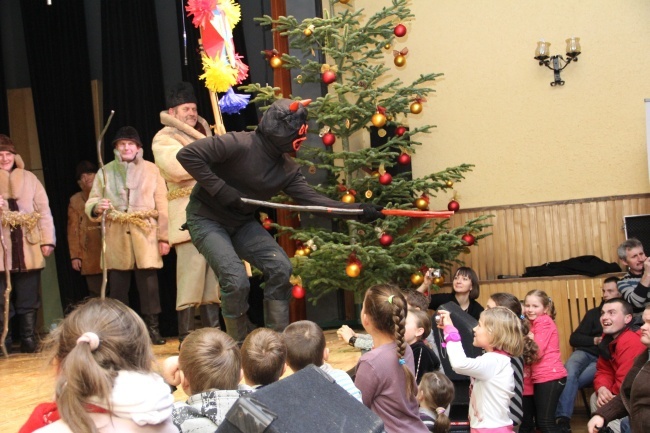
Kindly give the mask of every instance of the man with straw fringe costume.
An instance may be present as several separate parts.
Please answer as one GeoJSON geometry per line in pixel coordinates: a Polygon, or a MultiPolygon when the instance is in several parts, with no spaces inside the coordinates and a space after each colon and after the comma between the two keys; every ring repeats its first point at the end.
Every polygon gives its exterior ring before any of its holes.
{"type": "Polygon", "coordinates": [[[100,221],[103,212],[108,211],[106,219],[106,246],[105,263],[109,273],[109,296],[127,304],[132,271],[134,272],[140,300],[140,309],[153,343],[159,345],[165,344],[165,340],[160,336],[159,330],[158,315],[161,311],[157,270],[163,267],[162,256],[169,252],[168,235],[168,213],[167,188],[158,168],[155,164],[143,159],[142,145],[138,132],[132,126],[125,126],[118,130],[113,141],[115,159],[107,164],[96,175],[85,209],[86,213],[92,221],[100,221]]]}
{"type": "Polygon", "coordinates": [[[174,85],[168,92],[166,101],[168,110],[160,112],[161,123],[165,126],[153,138],[152,146],[155,162],[167,184],[169,205],[168,211],[170,232],[169,237],[170,246],[175,247],[177,256],[177,291],[176,306],[178,318],[178,329],[180,343],[195,327],[195,308],[199,309],[203,326],[219,328],[220,303],[218,285],[215,275],[205,259],[191,242],[189,231],[180,229],[186,222],[185,211],[191,191],[196,182],[177,160],[176,155],[180,149],[196,140],[212,135],[208,124],[197,112],[197,100],[191,83],[182,82],[174,85]]]}

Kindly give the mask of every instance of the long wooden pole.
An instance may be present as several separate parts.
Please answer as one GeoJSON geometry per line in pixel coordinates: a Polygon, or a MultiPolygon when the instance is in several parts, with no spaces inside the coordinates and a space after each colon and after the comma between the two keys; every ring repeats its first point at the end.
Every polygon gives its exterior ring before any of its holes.
{"type": "MultiPolygon", "coordinates": [[[[8,352],[5,346],[5,343],[9,328],[10,312],[10,306],[11,292],[12,290],[8,256],[8,249],[5,241],[4,234],[1,224],[0,225],[0,242],[2,246],[5,278],[6,286],[4,294],[3,322],[3,326],[1,338],[1,344],[2,352],[5,358],[8,358],[8,352]]],[[[1,221],[3,214],[2,208],[0,211],[0,221],[1,221]]]]}
{"type": "MultiPolygon", "coordinates": [[[[100,298],[105,300],[106,293],[107,279],[106,252],[106,216],[108,212],[106,211],[102,213],[101,224],[101,241],[102,239],[101,252],[102,282],[100,293],[100,298]]],[[[102,171],[103,181],[102,197],[106,196],[105,195],[107,180],[102,154],[102,140],[110,124],[115,112],[112,109],[105,125],[100,134],[97,143],[97,152],[99,165],[102,171]]]]}

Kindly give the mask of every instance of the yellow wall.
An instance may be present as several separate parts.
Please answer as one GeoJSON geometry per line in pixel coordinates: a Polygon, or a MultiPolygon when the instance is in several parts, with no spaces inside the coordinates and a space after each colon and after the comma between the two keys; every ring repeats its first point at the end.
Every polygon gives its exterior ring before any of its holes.
{"type": "MultiPolygon", "coordinates": [[[[465,162],[475,164],[475,169],[457,188],[462,209],[467,208],[649,192],[646,142],[644,98],[650,98],[650,4],[645,0],[610,1],[606,0],[547,0],[543,2],[514,0],[412,0],[411,7],[415,19],[407,24],[408,34],[394,45],[395,50],[408,47],[407,66],[398,71],[392,63],[392,55],[386,55],[392,78],[396,76],[408,83],[422,73],[441,72],[445,74],[433,86],[436,90],[420,115],[409,116],[408,125],[434,124],[438,127],[425,138],[413,160],[414,175],[419,176],[465,162]],[[533,59],[536,42],[541,38],[551,42],[551,54],[564,54],[565,38],[580,36],[583,54],[561,74],[566,86],[551,88],[553,73],[533,59]]],[[[378,0],[374,2],[355,2],[369,12],[390,4],[389,0],[378,0]]],[[[431,208],[445,208],[451,194],[442,194],[432,202],[431,208]]]]}

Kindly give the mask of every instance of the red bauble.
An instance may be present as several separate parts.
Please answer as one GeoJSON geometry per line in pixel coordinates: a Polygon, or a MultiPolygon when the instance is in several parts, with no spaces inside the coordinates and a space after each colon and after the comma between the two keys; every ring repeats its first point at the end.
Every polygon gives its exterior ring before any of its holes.
{"type": "Polygon", "coordinates": [[[448,204],[448,210],[456,212],[457,211],[461,208],[460,207],[459,203],[455,200],[451,200],[448,204]]]}
{"type": "Polygon", "coordinates": [[[392,176],[388,173],[383,173],[379,178],[379,180],[380,184],[385,185],[390,185],[392,182],[392,176]]]}
{"type": "Polygon", "coordinates": [[[331,146],[335,143],[336,139],[336,137],[334,133],[328,132],[329,133],[325,133],[322,137],[322,141],[325,146],[331,146]]]}
{"type": "Polygon", "coordinates": [[[402,24],[398,24],[394,29],[394,32],[395,36],[399,37],[403,37],[407,32],[407,28],[402,24]]]}
{"type": "Polygon", "coordinates": [[[328,85],[336,81],[337,77],[336,73],[330,70],[328,70],[322,73],[322,82],[328,85]]]}
{"type": "Polygon", "coordinates": [[[300,285],[297,284],[293,286],[292,291],[292,296],[296,299],[300,299],[304,298],[305,294],[305,289],[300,285]]]}
{"type": "Polygon", "coordinates": [[[390,235],[385,233],[383,234],[382,234],[379,240],[380,244],[385,247],[387,247],[391,245],[393,241],[393,237],[390,235]]]}
{"type": "Polygon", "coordinates": [[[262,223],[263,227],[267,230],[271,230],[272,228],[273,221],[272,219],[267,217],[267,218],[264,219],[262,223]]]}
{"type": "Polygon", "coordinates": [[[398,158],[398,163],[402,165],[408,165],[411,161],[411,156],[406,153],[402,153],[398,158]]]}
{"type": "Polygon", "coordinates": [[[406,133],[407,130],[406,129],[404,126],[399,126],[395,129],[395,133],[396,135],[401,137],[402,136],[406,133]]]}
{"type": "Polygon", "coordinates": [[[462,236],[462,240],[469,246],[472,246],[475,242],[475,238],[472,234],[468,233],[462,236]]]}

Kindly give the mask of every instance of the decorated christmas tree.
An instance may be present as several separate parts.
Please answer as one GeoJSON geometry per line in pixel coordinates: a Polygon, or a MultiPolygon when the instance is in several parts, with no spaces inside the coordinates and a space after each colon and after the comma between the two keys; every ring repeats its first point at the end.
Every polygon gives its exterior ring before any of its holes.
{"type": "MultiPolygon", "coordinates": [[[[408,22],[413,19],[407,0],[392,0],[390,5],[373,14],[367,14],[360,8],[362,1],[329,0],[323,17],[308,18],[301,22],[290,16],[275,20],[266,15],[257,20],[289,38],[290,47],[303,53],[300,57],[272,50],[264,53],[272,67],[290,68],[296,72],[296,84],[325,83],[328,92],[308,106],[310,118],[315,122],[322,145],[303,145],[297,159],[304,166],[307,177],[319,170],[326,170],[326,181],[314,187],[331,198],[347,202],[371,202],[389,209],[428,211],[429,198],[440,192],[452,190],[474,166],[465,164],[415,178],[410,171],[411,158],[416,157],[422,135],[430,131],[433,125],[409,125],[409,116],[417,115],[425,109],[432,82],[441,74],[427,72],[407,85],[395,73],[407,66],[408,50],[399,42],[408,32],[408,22]],[[351,143],[359,141],[364,143],[359,150],[351,143]],[[370,135],[379,141],[370,147],[370,135]]],[[[467,221],[465,225],[452,228],[448,219],[389,216],[369,224],[353,219],[337,219],[328,227],[279,227],[280,233],[288,233],[298,244],[297,254],[292,259],[297,283],[305,289],[309,299],[314,302],[325,293],[340,289],[361,293],[375,283],[393,282],[402,287],[419,286],[427,269],[432,268],[445,272],[459,262],[458,256],[488,234],[482,232],[488,225],[484,217],[467,221]]],[[[245,91],[256,94],[252,101],[265,105],[282,96],[277,88],[255,84],[244,87],[245,91]]],[[[448,210],[459,210],[458,201],[452,200],[448,210]]],[[[442,276],[433,281],[439,286],[445,280],[442,276]]],[[[287,202],[289,197],[277,197],[276,201],[287,202]]]]}

